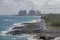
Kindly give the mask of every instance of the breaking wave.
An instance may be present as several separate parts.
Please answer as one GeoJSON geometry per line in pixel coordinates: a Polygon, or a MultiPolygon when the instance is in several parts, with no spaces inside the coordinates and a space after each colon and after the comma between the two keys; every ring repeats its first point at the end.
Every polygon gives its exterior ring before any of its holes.
{"type": "Polygon", "coordinates": [[[15,20],[5,19],[2,21],[13,21],[15,20]]]}
{"type": "Polygon", "coordinates": [[[35,35],[26,34],[22,34],[18,36],[19,35],[12,35],[0,34],[3,38],[4,39],[5,39],[9,40],[9,39],[13,40],[18,40],[16,39],[23,40],[21,39],[26,40],[36,40],[38,39],[34,38],[35,35]],[[5,36],[6,36],[6,37],[5,38],[5,36]],[[8,39],[7,39],[7,38],[8,38],[8,39]]]}
{"type": "MultiPolygon", "coordinates": [[[[31,20],[33,21],[22,22],[18,23],[14,23],[13,26],[8,28],[9,29],[5,31],[1,31],[0,35],[3,36],[8,36],[6,33],[10,31],[13,31],[12,28],[19,26],[19,27],[24,26],[26,26],[21,23],[33,23],[37,21],[40,21],[38,20],[31,20]]],[[[38,39],[34,38],[33,39],[34,35],[27,34],[23,34],[19,36],[16,36],[19,38],[14,38],[14,40],[17,39],[24,38],[24,40],[36,40],[38,39]]],[[[3,20],[6,21],[12,21],[10,20],[3,20]]],[[[11,36],[11,35],[10,34],[10,36],[11,36]]],[[[13,36],[13,35],[12,34],[12,36],[13,36]]]]}
{"type": "Polygon", "coordinates": [[[18,23],[14,23],[12,27],[6,28],[9,30],[5,31],[0,31],[3,33],[5,33],[12,30],[12,28],[17,27],[25,26],[25,25],[21,23],[33,23],[37,21],[41,21],[39,20],[33,20],[31,21],[22,22],[18,23]]]}

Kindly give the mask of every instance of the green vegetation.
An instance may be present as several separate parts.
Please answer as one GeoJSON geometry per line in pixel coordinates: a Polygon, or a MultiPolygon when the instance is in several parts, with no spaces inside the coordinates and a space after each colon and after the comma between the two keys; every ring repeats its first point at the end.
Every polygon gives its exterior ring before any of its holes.
{"type": "Polygon", "coordinates": [[[44,18],[45,18],[45,23],[46,21],[47,25],[53,26],[57,26],[55,27],[60,26],[60,14],[46,14],[44,18]]]}

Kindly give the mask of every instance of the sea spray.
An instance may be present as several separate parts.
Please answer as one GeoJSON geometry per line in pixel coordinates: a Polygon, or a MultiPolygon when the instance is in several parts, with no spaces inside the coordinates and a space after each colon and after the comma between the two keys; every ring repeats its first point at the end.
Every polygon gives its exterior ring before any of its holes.
{"type": "Polygon", "coordinates": [[[18,35],[5,35],[5,36],[1,35],[0,36],[4,38],[0,38],[4,40],[38,40],[36,38],[34,38],[34,35],[30,35],[30,34],[22,34],[18,36],[18,35]],[[7,39],[7,38],[9,38],[7,39]],[[5,37],[6,36],[6,37],[5,37]]]}
{"type": "Polygon", "coordinates": [[[16,20],[5,19],[2,20],[4,21],[8,21],[6,22],[10,21],[14,21],[16,20]]]}
{"type": "Polygon", "coordinates": [[[53,40],[60,40],[60,37],[57,37],[53,40]]]}

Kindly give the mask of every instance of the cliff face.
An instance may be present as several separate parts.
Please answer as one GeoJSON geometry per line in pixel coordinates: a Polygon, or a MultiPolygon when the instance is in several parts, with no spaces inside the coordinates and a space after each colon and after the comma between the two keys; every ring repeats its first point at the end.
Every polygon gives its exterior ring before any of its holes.
{"type": "Polygon", "coordinates": [[[19,13],[20,16],[24,16],[27,15],[27,11],[25,10],[20,10],[19,13]]]}
{"type": "Polygon", "coordinates": [[[36,11],[34,10],[30,10],[29,14],[28,15],[32,16],[36,15],[36,11]]]}
{"type": "Polygon", "coordinates": [[[36,15],[39,16],[41,16],[41,12],[40,11],[36,11],[36,15]]]}

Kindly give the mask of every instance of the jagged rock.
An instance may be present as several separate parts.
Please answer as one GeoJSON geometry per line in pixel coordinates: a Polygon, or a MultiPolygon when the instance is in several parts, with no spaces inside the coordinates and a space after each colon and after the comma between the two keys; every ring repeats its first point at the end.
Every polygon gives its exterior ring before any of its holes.
{"type": "Polygon", "coordinates": [[[28,33],[34,32],[32,33],[39,32],[39,28],[38,30],[39,27],[40,26],[35,23],[21,23],[26,26],[15,27],[11,29],[13,30],[6,33],[7,34],[17,35],[21,34],[28,33]]]}
{"type": "Polygon", "coordinates": [[[26,16],[27,15],[27,11],[25,10],[20,10],[19,12],[19,16],[26,16]]]}
{"type": "Polygon", "coordinates": [[[30,10],[29,15],[31,16],[35,16],[36,15],[36,11],[34,10],[30,10]]]}

